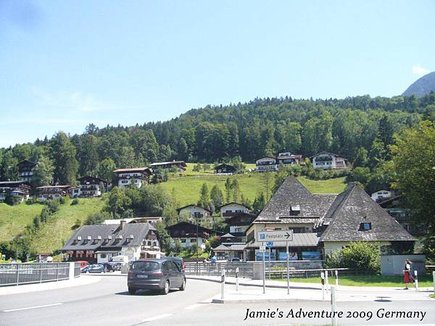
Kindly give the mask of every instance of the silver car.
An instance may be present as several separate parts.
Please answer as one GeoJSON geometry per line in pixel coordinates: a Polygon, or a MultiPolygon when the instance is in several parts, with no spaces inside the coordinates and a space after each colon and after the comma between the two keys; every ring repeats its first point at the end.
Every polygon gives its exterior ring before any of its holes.
{"type": "Polygon", "coordinates": [[[183,291],[186,286],[186,278],[184,272],[176,262],[175,264],[174,259],[164,258],[162,259],[147,259],[134,261],[130,266],[127,280],[128,292],[131,294],[135,294],[137,290],[157,290],[164,294],[168,294],[170,289],[175,288],[183,291]]]}

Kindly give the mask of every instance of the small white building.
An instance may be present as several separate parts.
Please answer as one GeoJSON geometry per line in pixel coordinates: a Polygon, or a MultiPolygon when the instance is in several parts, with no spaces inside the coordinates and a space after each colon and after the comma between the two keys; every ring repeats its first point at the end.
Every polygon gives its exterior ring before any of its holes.
{"type": "Polygon", "coordinates": [[[205,208],[201,207],[197,205],[188,205],[177,209],[178,215],[181,217],[185,217],[190,220],[194,220],[196,219],[203,220],[210,219],[211,217],[212,212],[209,210],[205,208]]]}
{"type": "Polygon", "coordinates": [[[383,200],[391,198],[393,196],[393,192],[388,190],[380,190],[371,194],[371,197],[374,201],[379,202],[383,200]]]}
{"type": "Polygon", "coordinates": [[[278,166],[277,161],[275,158],[271,157],[265,157],[256,161],[256,171],[261,172],[265,172],[276,171],[278,170],[278,166]]]}
{"type": "Polygon", "coordinates": [[[343,169],[347,167],[346,160],[343,158],[335,154],[323,152],[314,156],[312,161],[313,163],[313,168],[318,169],[343,169]]]}
{"type": "Polygon", "coordinates": [[[221,217],[226,218],[230,218],[238,214],[243,213],[249,213],[249,209],[245,206],[241,204],[235,202],[231,202],[220,207],[220,211],[221,217]]]}
{"type": "Polygon", "coordinates": [[[151,170],[146,167],[141,168],[133,168],[117,169],[113,171],[116,175],[118,180],[118,187],[126,187],[132,184],[139,188],[144,184],[148,183],[149,176],[151,175],[151,170]]]}

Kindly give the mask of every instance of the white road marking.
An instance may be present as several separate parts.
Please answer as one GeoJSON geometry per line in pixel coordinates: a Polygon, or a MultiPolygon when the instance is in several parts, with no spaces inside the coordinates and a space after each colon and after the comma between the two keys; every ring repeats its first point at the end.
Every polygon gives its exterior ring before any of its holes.
{"type": "Polygon", "coordinates": [[[4,310],[2,311],[6,313],[13,312],[22,311],[34,309],[37,309],[50,307],[62,305],[62,303],[53,303],[55,304],[51,304],[36,306],[28,307],[13,309],[4,310]]]}
{"type": "Polygon", "coordinates": [[[149,318],[145,319],[142,321],[143,323],[157,320],[161,319],[166,318],[172,315],[173,314],[161,314],[163,315],[159,315],[149,318]]]}
{"type": "Polygon", "coordinates": [[[185,307],[185,309],[190,310],[198,308],[204,305],[202,304],[193,304],[193,305],[185,307]]]}

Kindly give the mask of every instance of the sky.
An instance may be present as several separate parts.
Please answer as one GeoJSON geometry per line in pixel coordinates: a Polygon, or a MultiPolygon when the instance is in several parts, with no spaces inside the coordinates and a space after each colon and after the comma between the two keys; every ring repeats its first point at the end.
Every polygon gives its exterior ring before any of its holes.
{"type": "Polygon", "coordinates": [[[355,0],[349,1],[317,0],[223,0],[217,1],[185,0],[123,1],[77,0],[71,1],[0,0],[0,148],[52,136],[61,130],[71,135],[82,134],[90,123],[102,128],[110,124],[128,126],[173,119],[193,108],[250,101],[257,98],[290,96],[297,99],[340,98],[362,95],[391,97],[403,93],[409,85],[425,74],[435,70],[435,0],[355,0]]]}

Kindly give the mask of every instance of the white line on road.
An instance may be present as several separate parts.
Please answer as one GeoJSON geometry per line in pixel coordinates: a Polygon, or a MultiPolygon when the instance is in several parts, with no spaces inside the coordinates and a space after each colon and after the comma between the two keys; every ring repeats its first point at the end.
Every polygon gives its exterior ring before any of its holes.
{"type": "Polygon", "coordinates": [[[51,304],[36,306],[28,307],[13,309],[3,310],[4,313],[14,312],[21,311],[29,310],[33,309],[37,309],[50,307],[62,305],[62,303],[53,303],[55,304],[51,304]]]}
{"type": "Polygon", "coordinates": [[[149,318],[145,319],[142,321],[143,323],[148,322],[154,321],[156,320],[165,318],[170,316],[173,314],[161,314],[163,315],[159,315],[149,318]]]}
{"type": "Polygon", "coordinates": [[[190,310],[198,308],[205,305],[201,304],[193,304],[193,305],[185,307],[186,310],[190,310]]]}

